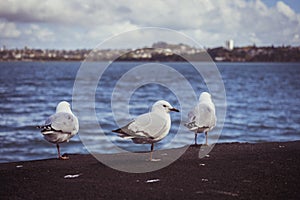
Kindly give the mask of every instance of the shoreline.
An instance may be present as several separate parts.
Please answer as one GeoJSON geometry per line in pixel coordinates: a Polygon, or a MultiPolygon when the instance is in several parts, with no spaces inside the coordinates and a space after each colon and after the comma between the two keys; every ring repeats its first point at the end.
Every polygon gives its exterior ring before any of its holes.
{"type": "MultiPolygon", "coordinates": [[[[19,62],[23,62],[27,63],[34,62],[42,62],[40,63],[49,62],[83,62],[86,60],[0,60],[0,63],[5,63],[14,62],[18,63],[19,62]]],[[[128,63],[133,62],[140,63],[149,62],[168,63],[186,63],[186,61],[156,61],[138,60],[122,60],[118,61],[104,60],[101,60],[97,61],[88,61],[91,62],[96,62],[94,63],[101,62],[108,62],[108,63],[112,62],[117,63],[115,62],[124,63],[128,63]]],[[[298,64],[300,63],[300,59],[299,61],[212,61],[215,63],[257,63],[281,63],[294,64],[298,64]]],[[[198,62],[203,63],[208,62],[210,61],[190,61],[193,62],[198,62]]]]}
{"type": "MultiPolygon", "coordinates": [[[[128,173],[115,170],[101,163],[89,154],[69,154],[70,160],[59,160],[55,158],[40,160],[0,163],[1,188],[0,193],[1,199],[118,199],[172,199],[199,199],[203,198],[214,199],[288,199],[300,199],[298,188],[300,181],[299,167],[300,163],[300,141],[292,141],[290,142],[244,143],[221,143],[214,146],[208,157],[198,159],[199,147],[190,146],[180,158],[166,167],[156,171],[145,173],[128,173]]],[[[163,151],[166,155],[161,159],[167,159],[172,150],[156,151],[159,155],[163,151]]],[[[114,158],[122,157],[121,153],[114,158]]]]}

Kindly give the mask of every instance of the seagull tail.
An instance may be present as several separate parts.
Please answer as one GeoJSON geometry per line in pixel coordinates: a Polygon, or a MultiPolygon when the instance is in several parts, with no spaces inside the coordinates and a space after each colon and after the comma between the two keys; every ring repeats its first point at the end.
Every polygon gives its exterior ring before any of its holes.
{"type": "MultiPolygon", "coordinates": [[[[55,132],[57,133],[58,132],[64,133],[63,132],[62,130],[56,130],[53,128],[52,128],[50,124],[48,125],[46,125],[36,126],[37,129],[41,129],[41,132],[43,135],[52,134],[55,132]]],[[[72,133],[65,132],[65,133],[70,134],[72,133]]]]}
{"type": "Polygon", "coordinates": [[[112,132],[118,133],[118,136],[126,139],[131,139],[135,137],[131,135],[122,130],[122,128],[120,128],[118,129],[112,130],[112,132]]]}
{"type": "Polygon", "coordinates": [[[117,129],[111,131],[113,132],[118,133],[124,133],[121,128],[117,129]]]}
{"type": "Polygon", "coordinates": [[[40,125],[36,126],[37,129],[41,129],[41,133],[44,135],[51,134],[53,133],[53,130],[51,130],[51,126],[47,125],[40,125]]]}
{"type": "Polygon", "coordinates": [[[48,125],[38,125],[34,127],[36,127],[36,129],[44,129],[48,127],[48,125]]]}
{"type": "Polygon", "coordinates": [[[184,126],[191,130],[195,129],[196,128],[197,128],[194,121],[192,122],[188,122],[184,124],[184,126]]]}

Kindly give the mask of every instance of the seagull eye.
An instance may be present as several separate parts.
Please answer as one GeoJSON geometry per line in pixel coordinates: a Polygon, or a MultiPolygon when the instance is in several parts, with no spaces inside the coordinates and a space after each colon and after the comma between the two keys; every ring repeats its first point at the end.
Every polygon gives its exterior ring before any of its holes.
{"type": "Polygon", "coordinates": [[[163,107],[168,107],[165,105],[163,105],[163,107]]]}

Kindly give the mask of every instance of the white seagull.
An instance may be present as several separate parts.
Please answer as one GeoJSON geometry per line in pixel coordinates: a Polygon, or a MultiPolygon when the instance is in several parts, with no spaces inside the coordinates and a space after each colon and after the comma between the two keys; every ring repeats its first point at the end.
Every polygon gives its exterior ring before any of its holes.
{"type": "Polygon", "coordinates": [[[64,160],[69,158],[66,156],[61,156],[60,153],[59,143],[69,142],[69,139],[78,133],[79,127],[78,118],[72,113],[69,102],[63,101],[57,105],[56,109],[56,113],[52,115],[46,120],[44,125],[40,126],[37,126],[37,128],[41,129],[41,132],[46,140],[51,143],[55,143],[57,147],[58,154],[58,158],[64,160]]]}
{"type": "Polygon", "coordinates": [[[151,112],[143,114],[139,116],[124,127],[111,131],[119,134],[117,135],[123,138],[132,139],[134,143],[141,144],[151,144],[150,161],[159,161],[155,159],[152,159],[152,155],[154,147],[154,143],[155,143],[163,139],[168,133],[170,129],[171,125],[170,111],[180,112],[176,108],[172,107],[168,101],[160,100],[154,103],[152,107],[151,112]]]}
{"type": "Polygon", "coordinates": [[[205,145],[208,145],[208,140],[207,135],[209,130],[210,132],[216,125],[216,121],[215,106],[213,102],[212,101],[211,96],[208,92],[204,92],[200,95],[198,104],[195,106],[193,110],[189,112],[188,117],[188,121],[185,125],[189,130],[195,133],[195,145],[197,145],[197,134],[200,133],[205,133],[206,141],[205,145]]]}

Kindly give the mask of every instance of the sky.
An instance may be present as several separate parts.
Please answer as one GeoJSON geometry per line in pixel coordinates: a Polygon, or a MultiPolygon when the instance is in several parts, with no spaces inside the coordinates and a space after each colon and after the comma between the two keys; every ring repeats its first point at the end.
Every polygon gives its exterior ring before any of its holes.
{"type": "MultiPolygon", "coordinates": [[[[114,36],[121,35],[125,32],[147,27],[156,27],[174,30],[186,35],[205,47],[215,47],[224,46],[226,40],[233,39],[235,46],[257,45],[255,46],[280,46],[285,45],[300,46],[300,0],[294,0],[190,0],[186,1],[178,0],[121,0],[115,1],[93,0],[5,0],[0,0],[0,47],[13,48],[22,48],[26,46],[30,48],[53,49],[73,49],[94,48],[103,41],[107,41],[114,36]]],[[[155,42],[163,40],[159,35],[147,34],[146,31],[136,36],[134,30],[131,35],[134,42],[125,37],[108,48],[127,48],[137,45],[142,45],[144,39],[147,46],[150,41],[155,42]]]]}

